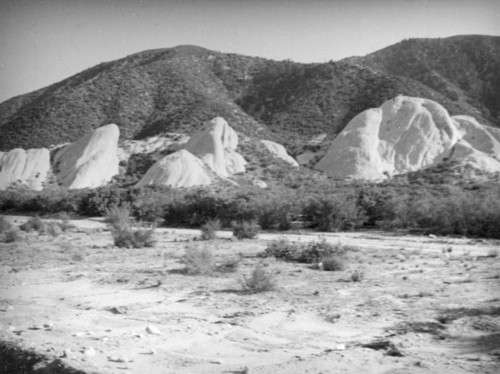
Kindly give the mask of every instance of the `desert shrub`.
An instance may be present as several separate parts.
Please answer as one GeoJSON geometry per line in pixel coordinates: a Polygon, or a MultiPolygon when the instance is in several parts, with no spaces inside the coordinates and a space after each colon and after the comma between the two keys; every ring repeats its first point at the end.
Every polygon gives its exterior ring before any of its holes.
{"type": "Polygon", "coordinates": [[[30,210],[25,208],[36,197],[37,193],[33,190],[23,185],[18,185],[16,184],[11,186],[4,191],[0,195],[0,211],[15,210],[17,211],[30,210]]]}
{"type": "Polygon", "coordinates": [[[353,282],[360,282],[362,281],[364,277],[364,273],[363,271],[359,269],[356,269],[350,272],[350,280],[353,282]]]}
{"type": "Polygon", "coordinates": [[[80,214],[87,216],[102,216],[107,214],[107,210],[114,207],[126,206],[130,204],[128,193],[125,189],[120,188],[116,186],[106,186],[84,191],[80,204],[79,210],[80,214]]]}
{"type": "Polygon", "coordinates": [[[203,240],[211,240],[216,238],[217,236],[217,231],[221,229],[221,225],[219,219],[214,219],[216,220],[210,220],[201,226],[201,234],[200,239],[203,240]]]}
{"type": "Polygon", "coordinates": [[[330,195],[314,197],[310,197],[304,206],[303,211],[308,220],[315,227],[320,231],[337,231],[352,230],[361,227],[365,222],[367,218],[363,210],[357,204],[355,197],[351,194],[340,194],[336,195],[330,195]]]}
{"type": "Polygon", "coordinates": [[[45,231],[46,226],[44,222],[37,216],[33,217],[32,217],[27,221],[20,226],[21,230],[29,233],[35,231],[42,233],[45,231]]]}
{"type": "Polygon", "coordinates": [[[122,248],[133,248],[154,247],[156,240],[154,229],[137,228],[133,226],[130,217],[130,213],[128,209],[123,207],[113,207],[108,210],[108,214],[106,217],[106,221],[113,237],[115,245],[122,248]]]}
{"type": "Polygon", "coordinates": [[[111,232],[114,240],[114,244],[118,247],[123,248],[134,248],[153,247],[156,242],[155,234],[153,229],[148,229],[134,228],[125,226],[120,228],[115,227],[111,228],[111,232]]]}
{"type": "Polygon", "coordinates": [[[12,225],[5,217],[1,216],[0,217],[0,234],[2,234],[12,229],[13,227],[12,225]]]}
{"type": "Polygon", "coordinates": [[[339,243],[335,244],[331,244],[325,241],[327,240],[314,241],[303,243],[292,242],[286,239],[279,239],[270,242],[266,248],[263,255],[266,257],[273,257],[287,261],[311,264],[318,264],[322,263],[323,270],[331,270],[325,268],[332,267],[332,270],[337,270],[335,262],[339,264],[342,262],[341,256],[346,252],[346,248],[339,243]]]}
{"type": "Polygon", "coordinates": [[[141,221],[154,222],[163,219],[168,205],[172,200],[172,199],[175,194],[171,188],[151,186],[149,187],[137,188],[130,191],[131,213],[135,218],[141,221]]]}
{"type": "Polygon", "coordinates": [[[13,228],[14,229],[10,229],[4,232],[4,243],[9,243],[18,242],[22,240],[23,239],[22,236],[18,230],[13,228]]]}
{"type": "Polygon", "coordinates": [[[43,230],[44,233],[49,235],[55,237],[59,236],[63,231],[59,222],[49,222],[45,224],[44,231],[43,230]]]}
{"type": "Polygon", "coordinates": [[[75,227],[70,221],[70,217],[67,212],[62,212],[58,214],[58,219],[60,220],[59,225],[62,231],[65,232],[75,227]]]}
{"type": "Polygon", "coordinates": [[[254,203],[256,212],[257,222],[262,229],[269,229],[290,230],[292,218],[296,210],[291,202],[293,198],[286,199],[282,196],[277,194],[273,196],[267,196],[263,198],[256,198],[254,203]]]}
{"type": "Polygon", "coordinates": [[[233,235],[238,239],[252,239],[256,237],[260,229],[256,222],[257,221],[237,221],[233,223],[233,235]]]}
{"type": "Polygon", "coordinates": [[[248,276],[244,276],[240,281],[243,291],[247,293],[257,293],[270,291],[276,288],[276,283],[274,275],[270,272],[265,270],[261,264],[258,264],[252,271],[248,276]]]}
{"type": "Polygon", "coordinates": [[[345,268],[345,264],[344,260],[340,257],[335,255],[329,254],[321,258],[321,260],[318,265],[322,270],[327,271],[340,271],[344,269],[345,268]]]}
{"type": "Polygon", "coordinates": [[[185,265],[185,270],[187,274],[194,275],[210,275],[214,272],[215,268],[215,264],[214,259],[212,252],[209,248],[203,247],[193,246],[187,248],[181,262],[185,265]]]}

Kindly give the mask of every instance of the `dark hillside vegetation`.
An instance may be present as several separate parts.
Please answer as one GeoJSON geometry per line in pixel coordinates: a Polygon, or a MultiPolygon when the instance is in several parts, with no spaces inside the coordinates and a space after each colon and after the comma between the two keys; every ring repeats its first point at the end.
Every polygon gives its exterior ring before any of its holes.
{"type": "Polygon", "coordinates": [[[316,135],[326,132],[331,140],[358,112],[374,107],[399,94],[429,98],[438,101],[453,114],[471,114],[484,124],[498,125],[500,105],[500,37],[461,36],[442,40],[420,39],[405,41],[367,56],[320,64],[303,64],[216,52],[193,46],[181,46],[173,48],[144,51],[119,60],[103,63],[45,88],[0,103],[0,149],[43,147],[73,141],[104,124],[115,123],[119,125],[123,139],[142,138],[167,132],[193,133],[204,122],[217,116],[223,116],[233,128],[241,134],[274,140],[291,147],[303,144],[316,135]]]}
{"type": "Polygon", "coordinates": [[[461,107],[474,107],[479,115],[499,125],[500,121],[500,37],[495,36],[467,35],[438,39],[410,39],[406,40],[363,57],[355,57],[344,60],[345,62],[357,64],[367,67],[385,74],[389,74],[411,78],[437,91],[454,101],[461,107]]]}

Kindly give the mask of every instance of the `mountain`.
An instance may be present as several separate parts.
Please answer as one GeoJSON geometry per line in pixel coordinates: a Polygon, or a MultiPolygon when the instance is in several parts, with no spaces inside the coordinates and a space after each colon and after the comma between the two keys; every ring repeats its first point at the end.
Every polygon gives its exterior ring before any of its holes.
{"type": "Polygon", "coordinates": [[[500,37],[496,36],[467,35],[438,39],[409,39],[362,57],[354,57],[342,60],[343,62],[363,66],[382,73],[411,78],[433,89],[464,107],[471,106],[476,108],[482,117],[498,124],[500,120],[500,37]]]}
{"type": "Polygon", "coordinates": [[[0,149],[47,147],[56,144],[74,141],[104,124],[118,123],[122,139],[139,139],[168,132],[179,132],[191,135],[206,121],[218,116],[224,117],[237,132],[248,136],[277,141],[289,148],[303,144],[315,136],[326,133],[332,140],[356,114],[371,107],[378,107],[388,99],[401,95],[427,98],[439,102],[452,114],[472,115],[482,123],[492,125],[498,124],[500,65],[498,46],[500,37],[466,36],[440,40],[416,40],[406,41],[367,56],[319,64],[303,64],[216,52],[194,46],[181,46],[173,48],[144,51],[118,60],[100,64],[45,88],[0,103],[0,149]],[[415,57],[407,57],[410,50],[415,57]],[[404,61],[408,68],[400,67],[404,61]]]}

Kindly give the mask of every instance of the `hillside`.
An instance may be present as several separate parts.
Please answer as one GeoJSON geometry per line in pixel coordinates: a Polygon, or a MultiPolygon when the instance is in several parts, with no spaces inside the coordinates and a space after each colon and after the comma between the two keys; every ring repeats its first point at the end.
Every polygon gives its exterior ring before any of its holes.
{"type": "Polygon", "coordinates": [[[482,116],[498,124],[500,120],[500,37],[496,36],[467,35],[438,39],[409,39],[375,52],[364,57],[354,57],[343,60],[343,62],[364,66],[385,74],[390,74],[414,79],[448,97],[461,106],[472,106],[478,109],[482,116]]]}
{"type": "MultiPolygon", "coordinates": [[[[0,104],[0,150],[7,150],[17,147],[30,148],[74,141],[100,126],[110,123],[119,124],[122,139],[139,139],[166,132],[182,132],[190,135],[204,122],[218,116],[224,117],[236,131],[246,135],[275,140],[289,147],[300,145],[315,135],[327,133],[332,140],[355,115],[368,108],[379,106],[388,99],[399,94],[428,98],[439,102],[452,114],[469,114],[486,124],[497,124],[499,81],[498,38],[478,37],[479,41],[464,43],[471,37],[458,37],[452,40],[454,47],[443,41],[428,40],[406,41],[363,58],[320,64],[303,64],[216,52],[193,46],[181,46],[173,48],[144,51],[118,60],[100,64],[55,84],[28,94],[15,97],[0,104]],[[457,54],[465,56],[487,56],[487,64],[482,65],[471,57],[463,60],[474,62],[472,71],[460,85],[450,77],[444,90],[424,69],[397,68],[400,61],[421,61],[408,56],[407,45],[415,56],[425,55],[429,58],[416,64],[429,66],[444,77],[457,54]],[[450,48],[459,49],[464,48],[450,57],[450,48]],[[473,88],[470,92],[464,88],[468,85],[473,88]],[[479,52],[473,52],[476,44],[479,52]],[[389,56],[382,58],[377,53],[389,56]],[[488,47],[491,53],[484,52],[488,47]]],[[[460,78],[464,71],[457,68],[454,76],[460,78]]],[[[464,61],[464,69],[468,71],[468,66],[464,61]]]]}

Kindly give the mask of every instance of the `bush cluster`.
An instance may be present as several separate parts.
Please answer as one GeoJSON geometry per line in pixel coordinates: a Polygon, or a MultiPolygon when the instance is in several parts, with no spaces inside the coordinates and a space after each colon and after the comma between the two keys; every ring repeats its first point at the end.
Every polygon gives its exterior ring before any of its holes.
{"type": "Polygon", "coordinates": [[[406,179],[396,179],[380,184],[355,182],[345,183],[328,180],[301,181],[293,188],[271,188],[265,191],[247,186],[230,190],[203,188],[179,190],[163,187],[150,187],[126,189],[115,186],[110,186],[89,190],[69,191],[54,187],[38,192],[17,186],[0,193],[0,211],[8,211],[49,213],[62,212],[87,216],[104,216],[110,209],[124,207],[129,210],[130,216],[140,221],[170,226],[197,227],[218,221],[221,228],[232,228],[235,221],[237,227],[236,232],[252,231],[249,226],[275,230],[289,230],[295,220],[303,221],[305,226],[320,231],[341,231],[372,227],[387,229],[401,229],[445,235],[462,235],[500,238],[500,186],[492,184],[434,184],[413,176],[406,179]],[[241,222],[256,222],[252,226],[241,222]]]}
{"type": "Polygon", "coordinates": [[[341,256],[346,252],[346,248],[339,243],[334,245],[323,240],[304,243],[300,242],[293,242],[285,238],[281,238],[270,242],[264,251],[263,256],[268,257],[273,257],[288,261],[311,264],[317,265],[321,264],[321,267],[325,270],[341,270],[343,267],[343,262],[341,256]]]}
{"type": "Polygon", "coordinates": [[[150,229],[134,227],[134,226],[130,217],[130,213],[128,209],[123,207],[121,208],[115,207],[108,210],[108,214],[106,218],[106,221],[113,237],[115,246],[122,248],[134,248],[153,247],[156,242],[155,233],[153,228],[150,229]]]}

